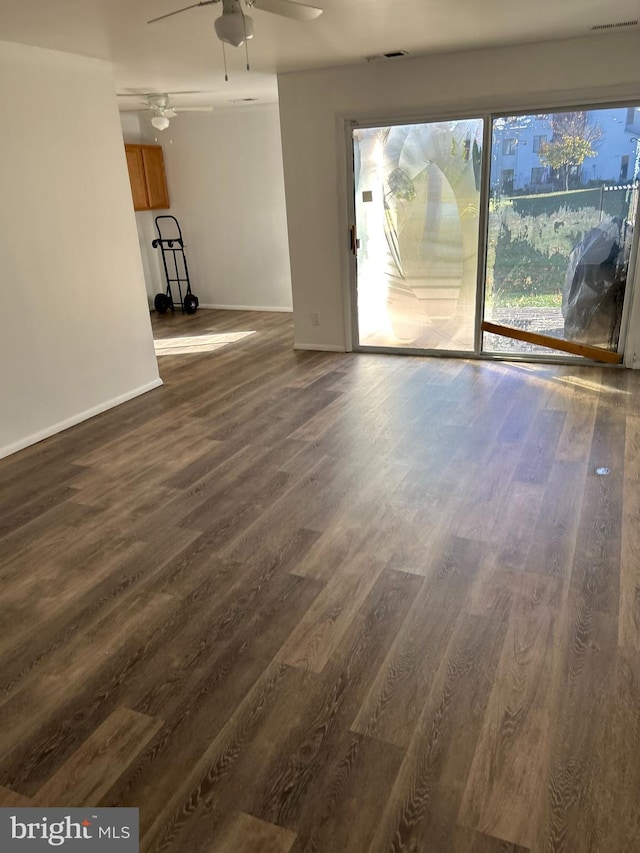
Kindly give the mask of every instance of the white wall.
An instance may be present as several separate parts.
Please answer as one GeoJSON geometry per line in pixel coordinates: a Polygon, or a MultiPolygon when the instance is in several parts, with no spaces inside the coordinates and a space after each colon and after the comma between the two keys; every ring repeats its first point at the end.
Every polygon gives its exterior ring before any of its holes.
{"type": "Polygon", "coordinates": [[[141,143],[141,136],[140,115],[137,111],[120,112],[120,119],[123,136],[125,143],[137,144],[141,143]]]}
{"type": "MultiPolygon", "coordinates": [[[[640,97],[639,32],[619,34],[376,63],[279,75],[278,82],[293,293],[296,345],[330,349],[350,347],[349,282],[346,119],[440,118],[458,110],[473,115],[485,110],[532,109],[640,97]],[[320,326],[311,325],[311,312],[320,313],[320,326]]],[[[632,318],[633,332],[627,346],[630,360],[640,349],[640,297],[636,316],[632,318]]]]}
{"type": "Polygon", "coordinates": [[[211,114],[185,113],[172,120],[170,127],[151,138],[143,120],[143,134],[147,141],[157,141],[163,145],[172,213],[179,221],[184,235],[192,287],[203,305],[233,308],[290,310],[292,305],[280,132],[277,104],[216,111],[211,114]]]}
{"type": "Polygon", "coordinates": [[[0,430],[0,457],[160,384],[154,351],[119,120],[110,65],[101,62],[25,46],[0,42],[0,109],[4,118],[0,135],[0,239],[2,254],[2,333],[0,337],[1,391],[0,430]]]}

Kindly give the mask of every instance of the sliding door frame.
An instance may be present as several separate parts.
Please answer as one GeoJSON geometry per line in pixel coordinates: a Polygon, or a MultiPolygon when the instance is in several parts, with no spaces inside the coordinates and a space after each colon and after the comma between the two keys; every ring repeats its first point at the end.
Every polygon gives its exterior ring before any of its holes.
{"type": "MultiPolygon", "coordinates": [[[[430,111],[419,115],[382,117],[361,119],[345,118],[344,125],[347,159],[347,219],[350,228],[357,226],[355,195],[356,182],[354,156],[353,133],[355,129],[403,126],[460,120],[479,119],[483,121],[483,146],[482,150],[476,293],[476,309],[473,350],[453,350],[361,345],[359,340],[357,274],[357,257],[346,240],[349,257],[349,300],[352,349],[359,352],[414,355],[475,359],[482,360],[551,363],[608,367],[619,367],[581,356],[519,353],[490,353],[482,351],[482,342],[487,273],[487,258],[493,121],[498,118],[543,113],[584,111],[636,107],[640,106],[640,98],[629,98],[572,104],[551,101],[545,106],[530,106],[526,108],[480,110],[465,109],[430,111]]],[[[634,232],[630,256],[617,352],[623,355],[628,333],[640,244],[640,188],[638,192],[639,202],[635,211],[634,232]]]]}
{"type": "Polygon", "coordinates": [[[476,305],[474,335],[474,358],[482,357],[482,322],[484,318],[489,220],[490,181],[492,145],[492,117],[487,113],[484,117],[483,134],[483,144],[481,164],[481,180],[480,193],[478,261],[476,289],[476,305]]]}
{"type": "MultiPolygon", "coordinates": [[[[353,251],[348,235],[345,235],[345,245],[349,262],[349,296],[351,343],[351,350],[356,351],[362,351],[359,338],[358,301],[358,285],[357,255],[353,251]]],[[[347,171],[347,219],[349,229],[357,227],[355,190],[356,184],[353,132],[356,128],[364,126],[354,120],[346,120],[345,125],[345,138],[348,164],[347,171]]]]}

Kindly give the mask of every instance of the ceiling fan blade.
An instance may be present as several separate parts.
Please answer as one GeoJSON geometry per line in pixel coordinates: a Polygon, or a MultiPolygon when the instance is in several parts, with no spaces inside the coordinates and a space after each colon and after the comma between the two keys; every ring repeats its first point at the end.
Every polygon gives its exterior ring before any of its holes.
{"type": "Polygon", "coordinates": [[[251,6],[257,9],[276,14],[299,21],[309,21],[314,19],[321,15],[323,10],[317,7],[288,0],[247,0],[247,5],[251,6]]]}
{"type": "Polygon", "coordinates": [[[172,108],[176,113],[191,112],[205,112],[210,113],[214,111],[214,106],[202,106],[200,107],[180,107],[172,108]]]}
{"type": "Polygon", "coordinates": [[[196,95],[209,94],[209,91],[197,90],[161,93],[159,92],[150,92],[146,90],[138,93],[128,92],[116,92],[118,98],[138,98],[142,102],[150,97],[158,97],[165,94],[169,96],[178,95],[196,95]]]}
{"type": "Polygon", "coordinates": [[[164,116],[168,118],[173,118],[177,116],[177,113],[175,109],[171,107],[167,108],[166,107],[163,111],[164,116]]]}
{"type": "Polygon", "coordinates": [[[210,5],[214,3],[220,2],[220,0],[201,0],[201,2],[195,3],[177,10],[173,12],[162,15],[148,21],[146,22],[150,24],[158,21],[197,7],[201,6],[210,5]]]}

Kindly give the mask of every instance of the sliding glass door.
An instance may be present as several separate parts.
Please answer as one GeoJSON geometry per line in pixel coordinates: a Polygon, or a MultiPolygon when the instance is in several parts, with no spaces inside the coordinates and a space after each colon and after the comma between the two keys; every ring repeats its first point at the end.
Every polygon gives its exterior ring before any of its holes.
{"type": "Polygon", "coordinates": [[[635,252],[634,235],[640,173],[640,107],[628,106],[509,116],[472,117],[449,121],[355,128],[352,133],[354,173],[355,224],[351,236],[357,276],[354,330],[357,348],[519,356],[585,357],[612,362],[621,361],[630,261],[635,252]],[[485,123],[491,140],[490,150],[482,151],[485,123]]]}
{"type": "Polygon", "coordinates": [[[484,318],[483,351],[488,353],[545,354],[550,348],[609,361],[620,360],[619,347],[638,196],[640,112],[636,107],[599,109],[497,117],[493,121],[484,318]]]}
{"type": "Polygon", "coordinates": [[[472,118],[454,121],[366,128],[353,130],[357,247],[357,333],[360,346],[473,352],[474,346],[478,257],[480,179],[483,119],[472,118]]]}

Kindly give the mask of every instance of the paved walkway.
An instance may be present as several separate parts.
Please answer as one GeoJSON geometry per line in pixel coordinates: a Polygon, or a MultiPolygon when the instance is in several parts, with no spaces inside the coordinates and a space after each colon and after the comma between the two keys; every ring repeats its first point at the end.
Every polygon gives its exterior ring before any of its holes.
{"type": "Polygon", "coordinates": [[[517,327],[529,331],[539,332],[556,336],[563,336],[564,322],[560,307],[525,307],[521,308],[509,307],[497,307],[492,310],[491,315],[494,322],[517,327]]]}
{"type": "MultiPolygon", "coordinates": [[[[564,322],[560,307],[524,307],[520,308],[510,307],[496,307],[486,317],[497,323],[561,338],[564,336],[564,322]]],[[[552,349],[493,334],[484,334],[484,349],[489,352],[532,354],[558,353],[552,349]]]]}

